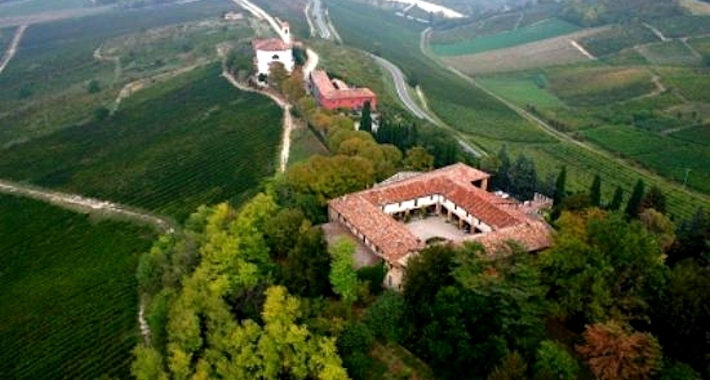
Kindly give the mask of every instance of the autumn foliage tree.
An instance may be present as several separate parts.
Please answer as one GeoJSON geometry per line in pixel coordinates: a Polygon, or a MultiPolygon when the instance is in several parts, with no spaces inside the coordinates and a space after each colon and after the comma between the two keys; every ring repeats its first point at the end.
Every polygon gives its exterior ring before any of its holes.
{"type": "Polygon", "coordinates": [[[583,335],[584,343],[576,347],[578,353],[584,357],[589,368],[596,379],[601,380],[646,380],[659,370],[662,364],[661,348],[657,340],[651,334],[631,331],[614,321],[588,325],[583,335]]]}

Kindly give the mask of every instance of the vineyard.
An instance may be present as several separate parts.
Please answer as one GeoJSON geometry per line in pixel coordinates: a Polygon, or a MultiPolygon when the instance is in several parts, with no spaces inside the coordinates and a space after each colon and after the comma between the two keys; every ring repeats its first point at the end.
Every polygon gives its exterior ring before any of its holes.
{"type": "Polygon", "coordinates": [[[2,271],[0,278],[0,353],[0,373],[4,379],[30,380],[41,379],[94,379],[104,375],[127,379],[132,349],[139,339],[136,319],[138,308],[135,273],[139,253],[149,248],[153,237],[146,229],[123,223],[103,221],[93,221],[85,215],[72,213],[35,201],[0,195],[0,267],[2,271]]]}
{"type": "Polygon", "coordinates": [[[658,65],[696,65],[701,63],[702,59],[694,55],[692,51],[681,41],[674,40],[674,41],[663,42],[639,47],[639,51],[650,63],[658,65]]]}
{"type": "Polygon", "coordinates": [[[451,56],[473,54],[499,49],[512,47],[576,32],[580,29],[573,25],[558,19],[550,18],[525,27],[488,36],[483,36],[455,43],[443,44],[434,44],[430,47],[434,53],[441,56],[451,56]]]}
{"type": "Polygon", "coordinates": [[[644,132],[631,127],[615,126],[592,129],[584,132],[585,137],[608,150],[617,152],[623,156],[628,157],[661,174],[678,182],[683,182],[686,168],[692,170],[693,175],[688,177],[688,185],[704,192],[710,192],[710,169],[706,164],[710,159],[710,150],[705,146],[660,135],[644,132]]]}
{"type": "MultiPolygon", "coordinates": [[[[233,4],[227,0],[209,0],[176,6],[165,6],[139,11],[118,11],[77,19],[34,25],[27,30],[17,54],[0,78],[0,127],[0,146],[45,134],[82,121],[90,117],[94,109],[113,100],[124,83],[133,80],[137,75],[117,78],[115,63],[111,60],[97,60],[94,56],[95,50],[108,40],[119,36],[172,24],[188,22],[211,17],[217,19],[222,11],[233,8],[233,4]],[[101,90],[94,94],[87,93],[87,83],[93,80],[97,81],[101,90]]],[[[132,62],[129,58],[123,62],[130,72],[132,62]]],[[[138,59],[142,58],[139,54],[133,58],[138,59]]],[[[212,45],[211,54],[215,53],[212,45]]]]}
{"type": "Polygon", "coordinates": [[[236,203],[252,193],[263,178],[272,174],[275,169],[277,151],[281,135],[281,110],[268,99],[257,94],[238,91],[219,75],[220,67],[213,65],[176,78],[172,82],[147,89],[127,100],[124,107],[109,120],[96,120],[6,149],[0,162],[0,177],[7,178],[140,207],[175,217],[180,221],[200,205],[229,200],[236,203]]]}
{"type": "Polygon", "coordinates": [[[548,76],[550,80],[550,90],[567,104],[573,106],[585,106],[602,105],[633,98],[652,92],[657,87],[651,82],[652,75],[647,69],[588,66],[574,66],[549,71],[548,76]]]}
{"type": "Polygon", "coordinates": [[[630,24],[622,26],[616,26],[596,34],[591,35],[584,38],[579,41],[592,55],[599,57],[608,56],[636,46],[659,41],[658,37],[647,28],[640,24],[630,24]]]}

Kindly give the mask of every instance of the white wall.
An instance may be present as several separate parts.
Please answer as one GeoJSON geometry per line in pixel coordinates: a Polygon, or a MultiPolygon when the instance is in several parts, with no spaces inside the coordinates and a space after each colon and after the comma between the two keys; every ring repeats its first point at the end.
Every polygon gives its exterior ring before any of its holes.
{"type": "Polygon", "coordinates": [[[258,74],[268,74],[270,64],[274,62],[281,62],[289,73],[293,70],[294,65],[293,54],[291,49],[280,51],[262,51],[258,50],[256,53],[257,65],[258,74]],[[278,55],[278,59],[273,59],[274,55],[278,55]]]}
{"type": "Polygon", "coordinates": [[[385,205],[382,209],[386,214],[390,215],[397,213],[426,207],[439,204],[449,210],[460,219],[465,221],[483,232],[488,232],[492,231],[492,228],[481,221],[473,215],[469,214],[466,210],[458,206],[453,202],[447,199],[442,195],[434,195],[419,198],[415,200],[411,200],[385,205]]]}

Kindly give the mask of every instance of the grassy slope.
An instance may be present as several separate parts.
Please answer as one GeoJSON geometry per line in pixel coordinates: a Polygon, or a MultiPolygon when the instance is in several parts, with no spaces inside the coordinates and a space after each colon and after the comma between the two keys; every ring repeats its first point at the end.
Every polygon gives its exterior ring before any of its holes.
{"type": "Polygon", "coordinates": [[[0,77],[0,129],[0,148],[6,143],[40,135],[86,119],[96,107],[111,101],[118,93],[120,86],[109,88],[114,79],[114,62],[101,62],[93,58],[94,50],[110,38],[151,28],[219,16],[223,10],[233,9],[235,5],[227,0],[208,0],[177,6],[166,6],[142,10],[113,12],[74,20],[67,20],[31,26],[26,32],[16,56],[0,77]],[[86,94],[86,83],[97,78],[106,90],[94,95],[86,94]]]}
{"type": "Polygon", "coordinates": [[[281,132],[281,110],[268,99],[259,95],[238,91],[219,75],[219,68],[215,65],[185,75],[165,84],[141,92],[126,102],[124,108],[111,119],[103,122],[93,122],[63,130],[54,134],[12,147],[3,152],[3,158],[0,162],[0,178],[10,178],[141,207],[183,219],[200,204],[229,200],[238,201],[248,194],[264,177],[273,173],[281,132]]]}
{"type": "Polygon", "coordinates": [[[515,30],[511,30],[488,36],[483,36],[455,43],[445,44],[435,44],[431,46],[432,51],[439,56],[452,56],[481,53],[487,51],[511,47],[542,40],[578,31],[580,28],[567,22],[556,19],[549,19],[515,30]]]}
{"type": "Polygon", "coordinates": [[[116,222],[91,222],[86,216],[69,212],[35,201],[0,195],[0,290],[0,373],[4,379],[93,379],[104,374],[127,378],[132,348],[139,338],[136,320],[138,309],[135,275],[138,253],[150,247],[152,234],[144,228],[116,222]]]}
{"type": "MultiPolygon", "coordinates": [[[[572,190],[586,190],[597,172],[601,174],[604,182],[603,191],[609,198],[615,185],[620,185],[629,193],[640,175],[630,168],[621,166],[613,160],[568,143],[556,141],[515,114],[505,106],[437,66],[419,53],[418,43],[421,26],[409,24],[403,20],[374,8],[348,1],[342,0],[330,3],[330,13],[340,33],[347,43],[366,50],[379,52],[403,68],[406,73],[420,82],[428,97],[431,108],[449,124],[473,137],[475,142],[494,152],[505,144],[513,155],[523,153],[535,159],[541,179],[558,170],[561,165],[567,165],[569,186],[572,190]],[[367,27],[374,23],[378,25],[376,32],[367,27]]],[[[679,189],[667,186],[664,181],[642,176],[647,184],[657,184],[668,194],[671,211],[680,217],[689,217],[699,205],[710,206],[708,199],[686,193],[679,189]]]]}

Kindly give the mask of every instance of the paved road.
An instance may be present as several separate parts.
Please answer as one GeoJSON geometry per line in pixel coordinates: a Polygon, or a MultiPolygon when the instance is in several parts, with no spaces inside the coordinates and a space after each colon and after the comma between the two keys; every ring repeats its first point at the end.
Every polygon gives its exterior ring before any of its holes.
{"type": "Polygon", "coordinates": [[[325,14],[321,0],[313,0],[312,13],[315,20],[315,25],[318,31],[319,37],[323,39],[332,39],[332,34],[330,29],[327,23],[325,18],[325,14]]]}
{"type": "Polygon", "coordinates": [[[413,114],[420,119],[424,119],[438,125],[439,123],[423,110],[419,106],[411,97],[408,88],[403,72],[394,64],[381,57],[368,53],[375,61],[379,65],[391,74],[395,84],[397,94],[400,99],[408,110],[413,114]]]}
{"type": "Polygon", "coordinates": [[[8,49],[0,62],[0,75],[12,59],[16,53],[20,42],[23,36],[25,31],[28,27],[28,25],[20,25],[17,29],[12,41],[8,49]]]}

